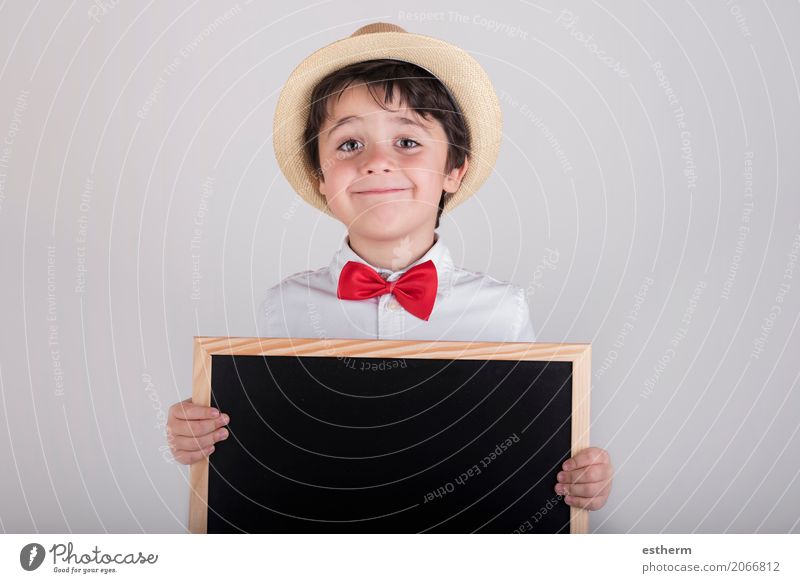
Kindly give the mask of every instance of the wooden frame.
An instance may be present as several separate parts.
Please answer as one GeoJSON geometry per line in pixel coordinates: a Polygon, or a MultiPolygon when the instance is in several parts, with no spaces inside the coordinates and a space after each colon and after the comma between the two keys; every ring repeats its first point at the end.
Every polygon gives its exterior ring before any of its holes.
{"type": "MultiPolygon", "coordinates": [[[[571,456],[589,446],[591,361],[591,345],[568,343],[508,343],[441,341],[401,341],[356,339],[205,337],[194,337],[192,403],[211,406],[211,355],[246,355],[349,357],[496,360],[567,361],[573,364],[572,381],[571,456]]],[[[209,466],[209,459],[205,458],[190,466],[190,489],[189,532],[194,533],[206,533],[209,466]]],[[[588,510],[570,507],[570,533],[575,534],[588,533],[588,510]]]]}

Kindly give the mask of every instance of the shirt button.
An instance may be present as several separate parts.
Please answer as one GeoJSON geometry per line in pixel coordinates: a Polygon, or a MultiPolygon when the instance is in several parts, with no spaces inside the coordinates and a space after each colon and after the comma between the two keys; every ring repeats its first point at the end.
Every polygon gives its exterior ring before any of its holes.
{"type": "Polygon", "coordinates": [[[394,299],[390,299],[387,303],[387,309],[394,311],[396,311],[400,306],[399,302],[398,302],[394,299]]]}

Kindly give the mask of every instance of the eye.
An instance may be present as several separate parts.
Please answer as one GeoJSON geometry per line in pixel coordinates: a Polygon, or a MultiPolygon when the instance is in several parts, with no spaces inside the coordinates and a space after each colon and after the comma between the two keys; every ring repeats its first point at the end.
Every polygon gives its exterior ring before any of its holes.
{"type": "Polygon", "coordinates": [[[414,145],[406,147],[404,146],[400,146],[406,149],[413,149],[420,145],[417,141],[410,138],[400,138],[397,142],[402,142],[414,144],[414,145]]]}
{"type": "Polygon", "coordinates": [[[351,152],[355,150],[356,149],[348,146],[351,144],[358,144],[360,143],[356,140],[351,138],[352,139],[348,139],[340,145],[337,149],[346,152],[351,152]]]}

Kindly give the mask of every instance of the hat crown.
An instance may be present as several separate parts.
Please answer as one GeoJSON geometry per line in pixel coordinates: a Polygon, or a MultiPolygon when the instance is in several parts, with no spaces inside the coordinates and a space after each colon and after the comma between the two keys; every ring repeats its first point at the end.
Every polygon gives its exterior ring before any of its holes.
{"type": "Polygon", "coordinates": [[[355,37],[361,35],[374,33],[395,32],[399,32],[406,33],[407,31],[401,27],[392,23],[378,22],[374,23],[371,23],[361,27],[351,34],[350,37],[355,37]]]}

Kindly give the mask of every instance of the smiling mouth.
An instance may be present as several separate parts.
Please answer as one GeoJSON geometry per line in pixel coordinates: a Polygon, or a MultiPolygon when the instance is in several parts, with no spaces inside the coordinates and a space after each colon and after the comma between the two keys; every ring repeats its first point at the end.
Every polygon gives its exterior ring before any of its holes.
{"type": "Polygon", "coordinates": [[[377,195],[384,194],[388,194],[405,191],[409,188],[393,188],[391,189],[377,189],[362,191],[355,192],[355,194],[377,195]]]}

